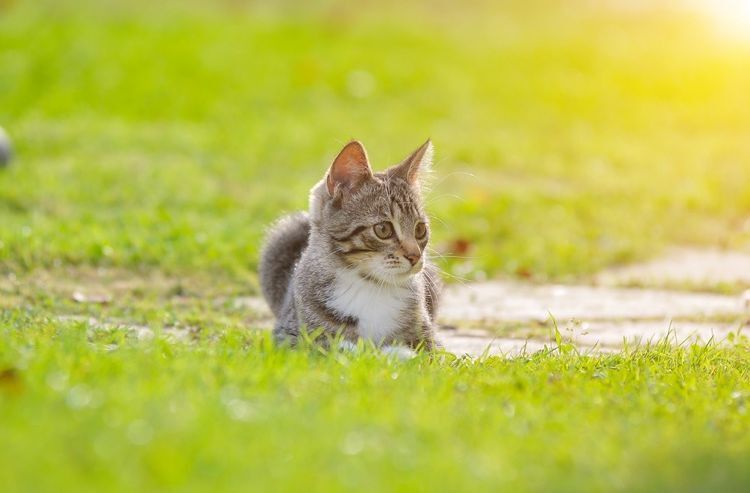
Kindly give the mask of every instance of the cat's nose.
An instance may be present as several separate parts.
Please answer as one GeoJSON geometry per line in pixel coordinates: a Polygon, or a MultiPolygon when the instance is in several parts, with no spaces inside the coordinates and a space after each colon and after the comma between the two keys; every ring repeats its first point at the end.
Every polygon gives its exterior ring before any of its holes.
{"type": "Polygon", "coordinates": [[[408,253],[404,253],[404,256],[410,263],[413,266],[418,262],[421,256],[419,253],[412,253],[406,252],[408,253]]]}

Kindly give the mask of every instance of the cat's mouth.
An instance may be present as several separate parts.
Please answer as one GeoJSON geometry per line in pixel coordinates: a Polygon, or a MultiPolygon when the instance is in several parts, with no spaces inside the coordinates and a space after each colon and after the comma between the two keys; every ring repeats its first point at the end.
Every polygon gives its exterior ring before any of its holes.
{"type": "Polygon", "coordinates": [[[410,277],[421,271],[424,263],[422,259],[418,260],[413,266],[409,261],[398,259],[385,259],[382,265],[382,271],[386,276],[400,280],[410,277]]]}
{"type": "Polygon", "coordinates": [[[398,257],[393,255],[386,255],[382,256],[372,256],[357,263],[352,265],[360,272],[362,276],[377,282],[396,285],[402,285],[415,275],[421,271],[424,265],[424,260],[422,257],[412,265],[407,259],[398,257]]]}

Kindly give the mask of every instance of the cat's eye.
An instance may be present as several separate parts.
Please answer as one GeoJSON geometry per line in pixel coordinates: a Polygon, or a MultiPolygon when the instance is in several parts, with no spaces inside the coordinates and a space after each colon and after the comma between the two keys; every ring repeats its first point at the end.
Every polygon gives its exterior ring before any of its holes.
{"type": "Polygon", "coordinates": [[[422,239],[426,236],[427,232],[427,227],[425,223],[421,222],[416,224],[415,229],[415,238],[418,239],[422,239]]]}
{"type": "Polygon", "coordinates": [[[373,229],[378,238],[383,239],[387,239],[392,237],[394,233],[393,225],[389,222],[385,221],[374,225],[373,229]]]}

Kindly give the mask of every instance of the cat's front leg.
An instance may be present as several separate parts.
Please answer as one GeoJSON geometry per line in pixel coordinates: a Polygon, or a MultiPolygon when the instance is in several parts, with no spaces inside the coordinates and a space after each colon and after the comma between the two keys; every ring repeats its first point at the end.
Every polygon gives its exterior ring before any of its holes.
{"type": "Polygon", "coordinates": [[[431,323],[426,323],[422,328],[422,336],[421,340],[422,348],[426,351],[433,352],[444,348],[438,339],[437,339],[435,331],[431,323]]]}
{"type": "Polygon", "coordinates": [[[356,346],[358,335],[356,327],[356,321],[347,317],[343,317],[327,308],[323,300],[318,300],[310,296],[307,301],[300,311],[299,316],[300,322],[307,327],[318,336],[318,341],[327,346],[331,342],[338,340],[347,342],[356,346]]]}
{"type": "Polygon", "coordinates": [[[406,331],[403,341],[407,346],[415,350],[422,350],[430,352],[442,349],[442,344],[437,340],[435,330],[432,323],[426,317],[411,326],[410,330],[406,331]]]}

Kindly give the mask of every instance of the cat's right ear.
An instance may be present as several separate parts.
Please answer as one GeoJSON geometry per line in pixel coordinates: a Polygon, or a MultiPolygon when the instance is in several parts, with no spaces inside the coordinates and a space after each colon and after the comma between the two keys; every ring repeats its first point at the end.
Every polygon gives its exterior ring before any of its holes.
{"type": "Polygon", "coordinates": [[[352,141],[345,146],[335,159],[326,177],[326,187],[330,197],[336,198],[337,193],[351,192],[356,190],[359,186],[373,176],[364,146],[359,141],[352,141]]]}

